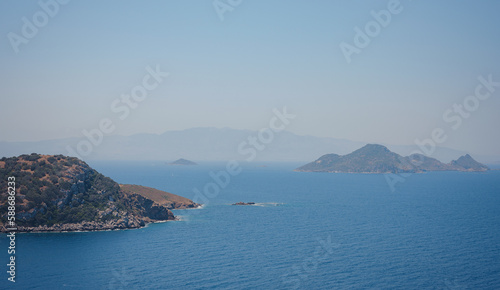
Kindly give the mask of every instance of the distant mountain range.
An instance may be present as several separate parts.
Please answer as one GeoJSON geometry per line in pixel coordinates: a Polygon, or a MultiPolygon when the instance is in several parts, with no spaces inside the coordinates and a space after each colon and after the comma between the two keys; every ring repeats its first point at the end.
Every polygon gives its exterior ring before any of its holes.
{"type": "MultiPolygon", "coordinates": [[[[340,154],[347,154],[367,143],[341,139],[298,135],[285,131],[274,134],[273,140],[267,144],[261,143],[264,148],[260,150],[253,147],[248,141],[249,137],[258,137],[258,131],[241,130],[226,128],[193,128],[179,131],[168,131],[162,134],[139,134],[128,136],[113,135],[104,137],[100,145],[95,146],[89,155],[79,155],[71,154],[67,147],[69,146],[76,151],[77,145],[83,141],[87,141],[86,137],[49,140],[34,142],[0,142],[0,157],[7,157],[36,152],[46,154],[60,154],[78,157],[85,160],[175,160],[182,156],[190,160],[199,161],[212,161],[245,160],[249,157],[252,150],[256,153],[255,161],[287,161],[302,162],[315,159],[318,155],[333,152],[340,154]]],[[[443,147],[437,147],[432,157],[448,162],[468,153],[470,153],[443,147]]],[[[416,145],[410,145],[404,146],[383,144],[396,153],[406,156],[419,149],[416,145]]],[[[491,163],[500,160],[500,156],[475,156],[482,162],[491,163]]]]}
{"type": "Polygon", "coordinates": [[[405,157],[390,151],[387,147],[376,144],[367,144],[367,145],[347,155],[327,154],[314,161],[296,169],[296,171],[309,172],[324,172],[347,173],[410,173],[430,171],[488,171],[488,167],[476,161],[468,154],[461,157],[446,164],[439,161],[437,159],[428,157],[421,154],[415,154],[405,157]]]}

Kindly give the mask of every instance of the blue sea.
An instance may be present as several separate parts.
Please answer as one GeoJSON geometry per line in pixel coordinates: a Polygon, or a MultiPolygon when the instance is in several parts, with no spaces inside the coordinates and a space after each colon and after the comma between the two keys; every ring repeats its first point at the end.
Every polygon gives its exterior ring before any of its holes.
{"type": "MultiPolygon", "coordinates": [[[[173,211],[182,220],[150,225],[142,229],[101,232],[18,234],[16,241],[17,274],[15,288],[22,289],[500,289],[500,170],[481,173],[437,172],[409,175],[391,191],[383,174],[341,174],[292,172],[300,164],[286,163],[241,163],[242,172],[230,178],[227,186],[216,191],[213,186],[204,208],[173,211]],[[238,201],[259,203],[255,206],[231,206],[238,201]]],[[[207,184],[214,182],[210,174],[225,170],[226,163],[201,163],[197,166],[168,166],[163,162],[99,161],[88,164],[120,183],[138,184],[153,187],[193,199],[196,189],[202,191],[207,184]]],[[[3,234],[0,240],[1,259],[8,264],[7,239],[3,234]]],[[[5,265],[0,288],[12,287],[14,283],[8,282],[5,265]]]]}

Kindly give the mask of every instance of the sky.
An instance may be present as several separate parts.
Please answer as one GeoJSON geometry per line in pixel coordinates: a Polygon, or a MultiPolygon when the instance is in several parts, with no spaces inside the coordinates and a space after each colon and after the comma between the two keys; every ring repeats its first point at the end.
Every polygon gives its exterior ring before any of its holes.
{"type": "Polygon", "coordinates": [[[435,129],[440,129],[446,137],[441,146],[482,154],[500,155],[500,113],[500,86],[491,85],[500,80],[499,1],[395,1],[331,1],[227,0],[205,1],[183,0],[167,1],[69,1],[41,0],[37,1],[0,1],[0,141],[33,141],[82,136],[82,131],[97,128],[102,118],[110,119],[115,126],[114,134],[159,133],[196,127],[213,127],[258,130],[267,126],[275,108],[284,108],[296,116],[286,129],[296,134],[339,138],[365,142],[404,145],[431,138],[435,129]],[[149,68],[170,73],[155,88],[147,91],[147,95],[125,118],[111,109],[112,104],[141,85],[149,68]],[[475,95],[481,77],[490,83],[491,92],[484,85],[478,90],[490,96],[479,100],[475,95]],[[454,104],[465,106],[470,111],[454,111],[454,104]],[[341,47],[355,49],[346,54],[341,47]],[[30,31],[28,26],[36,27],[37,32],[30,31]]]}

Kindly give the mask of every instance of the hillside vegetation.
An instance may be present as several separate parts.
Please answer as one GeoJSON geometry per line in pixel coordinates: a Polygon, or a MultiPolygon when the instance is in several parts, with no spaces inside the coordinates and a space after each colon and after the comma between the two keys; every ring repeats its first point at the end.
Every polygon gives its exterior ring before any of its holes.
{"type": "Polygon", "coordinates": [[[118,183],[94,170],[84,162],[76,158],[59,155],[42,155],[34,154],[0,159],[0,186],[2,190],[0,194],[0,229],[5,232],[5,225],[7,218],[7,183],[9,175],[15,177],[16,183],[16,221],[19,231],[92,230],[141,227],[150,222],[176,219],[170,209],[176,209],[178,204],[184,208],[198,206],[191,201],[169,193],[161,192],[173,201],[168,207],[151,199],[147,195],[138,193],[140,186],[131,186],[135,190],[123,190],[118,183]]]}

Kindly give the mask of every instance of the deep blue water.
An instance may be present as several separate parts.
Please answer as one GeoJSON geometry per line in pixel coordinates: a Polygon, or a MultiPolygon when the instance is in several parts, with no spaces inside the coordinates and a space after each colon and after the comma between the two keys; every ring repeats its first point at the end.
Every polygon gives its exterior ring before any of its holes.
{"type": "MultiPolygon", "coordinates": [[[[439,172],[410,175],[391,192],[383,175],[359,174],[299,173],[291,170],[301,164],[270,164],[266,168],[255,164],[245,165],[242,172],[231,180],[203,209],[174,211],[183,221],[154,224],[142,229],[104,232],[25,234],[17,236],[17,288],[68,289],[304,289],[500,289],[500,170],[481,173],[439,172]],[[251,201],[265,204],[261,206],[229,206],[237,201],[251,201]]],[[[121,183],[142,184],[171,192],[193,199],[195,187],[202,191],[205,184],[212,182],[209,172],[225,169],[223,163],[185,167],[167,166],[160,162],[89,162],[92,167],[121,183]]],[[[1,259],[7,263],[7,241],[4,234],[0,240],[1,259]]],[[[4,266],[0,288],[10,286],[4,266]]]]}

